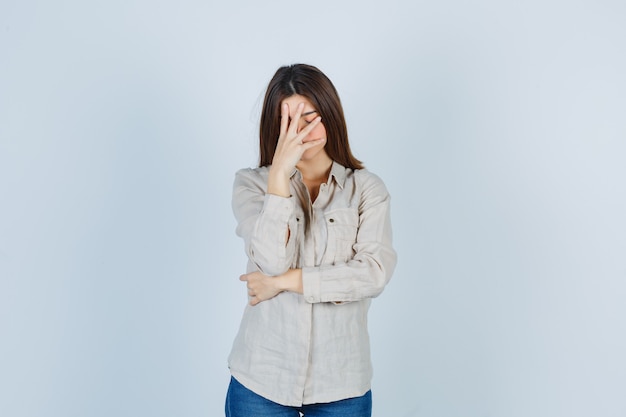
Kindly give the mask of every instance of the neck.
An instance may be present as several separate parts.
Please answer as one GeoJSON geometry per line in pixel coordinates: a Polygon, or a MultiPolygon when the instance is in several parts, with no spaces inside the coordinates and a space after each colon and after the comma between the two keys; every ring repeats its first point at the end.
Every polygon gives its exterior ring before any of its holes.
{"type": "Polygon", "coordinates": [[[326,158],[321,158],[313,160],[303,161],[302,160],[296,165],[305,180],[316,181],[321,181],[323,182],[327,180],[332,166],[333,161],[327,155],[326,158]]]}

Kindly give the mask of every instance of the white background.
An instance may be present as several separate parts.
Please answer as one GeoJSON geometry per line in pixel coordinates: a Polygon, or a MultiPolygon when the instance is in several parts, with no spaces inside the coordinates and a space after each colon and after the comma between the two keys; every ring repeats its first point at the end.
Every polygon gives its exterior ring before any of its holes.
{"type": "Polygon", "coordinates": [[[257,125],[264,88],[278,66],[298,62],[315,64],[333,80],[343,100],[354,154],[384,179],[392,195],[394,238],[400,261],[389,287],[372,305],[370,326],[374,368],[374,415],[406,417],[626,416],[626,4],[621,1],[301,1],[297,2],[123,1],[1,1],[0,6],[0,415],[10,417],[221,416],[228,375],[226,360],[247,297],[238,277],[245,267],[242,243],[235,235],[229,197],[235,170],[257,164],[257,125]]]}

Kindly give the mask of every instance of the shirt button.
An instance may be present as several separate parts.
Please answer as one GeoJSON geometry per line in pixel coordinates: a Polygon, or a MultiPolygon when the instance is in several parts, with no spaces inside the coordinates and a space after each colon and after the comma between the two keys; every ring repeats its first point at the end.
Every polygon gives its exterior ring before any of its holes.
{"type": "Polygon", "coordinates": [[[334,223],[335,220],[332,218],[330,218],[329,221],[330,223],[334,223]]]}
{"type": "Polygon", "coordinates": [[[314,297],[313,296],[309,296],[308,299],[308,301],[312,303],[314,301],[314,297]]]}

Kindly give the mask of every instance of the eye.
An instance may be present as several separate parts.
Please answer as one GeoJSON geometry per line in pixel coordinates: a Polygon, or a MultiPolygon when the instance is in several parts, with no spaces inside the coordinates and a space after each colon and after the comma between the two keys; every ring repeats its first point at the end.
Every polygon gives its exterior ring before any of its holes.
{"type": "Polygon", "coordinates": [[[317,117],[317,113],[318,113],[315,109],[304,114],[302,115],[307,117],[302,117],[302,119],[307,125],[311,123],[317,117]],[[308,120],[307,118],[308,116],[308,120]]]}

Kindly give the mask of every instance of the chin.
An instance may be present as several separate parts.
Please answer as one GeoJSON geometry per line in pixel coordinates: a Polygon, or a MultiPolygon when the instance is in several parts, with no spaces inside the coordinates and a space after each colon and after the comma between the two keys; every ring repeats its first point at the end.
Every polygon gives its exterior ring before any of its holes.
{"type": "Polygon", "coordinates": [[[303,153],[302,157],[301,158],[302,161],[307,161],[315,159],[321,152],[324,152],[324,146],[319,146],[321,147],[316,147],[309,149],[303,153]]]}

